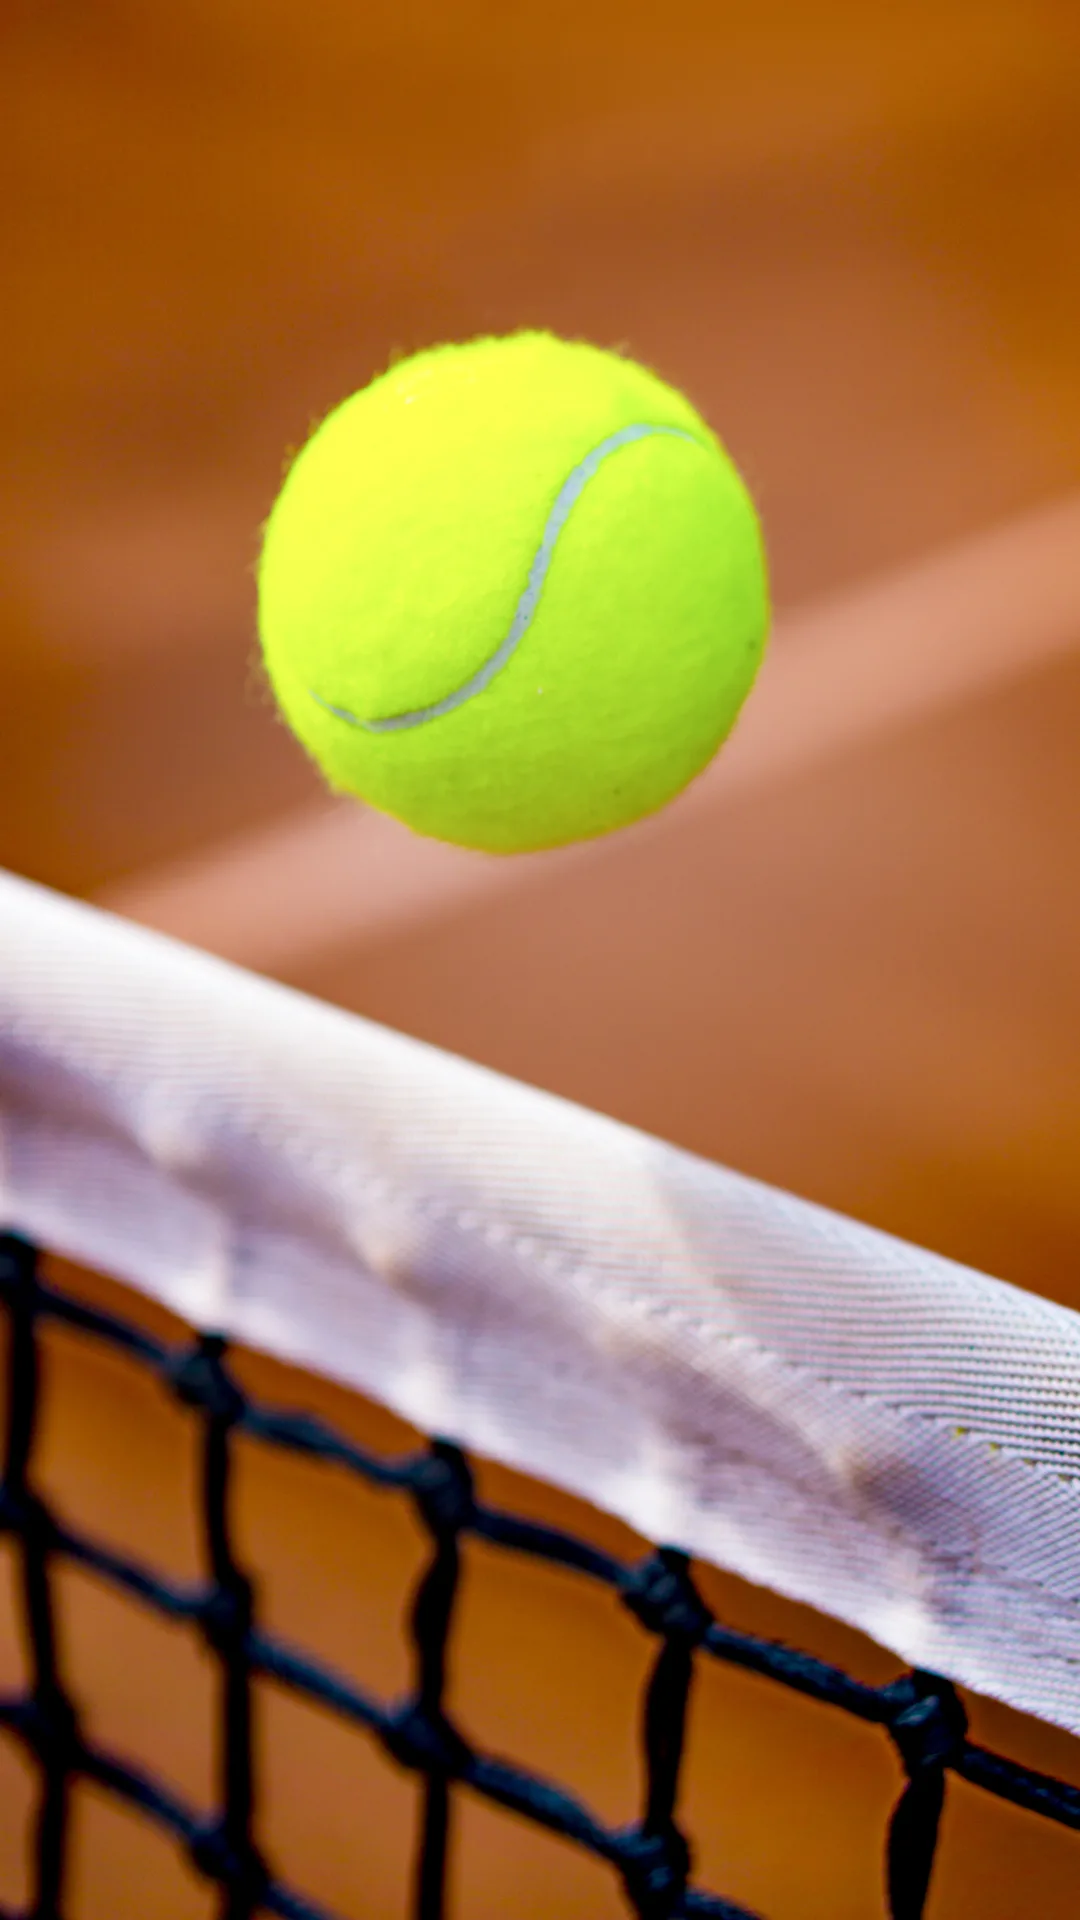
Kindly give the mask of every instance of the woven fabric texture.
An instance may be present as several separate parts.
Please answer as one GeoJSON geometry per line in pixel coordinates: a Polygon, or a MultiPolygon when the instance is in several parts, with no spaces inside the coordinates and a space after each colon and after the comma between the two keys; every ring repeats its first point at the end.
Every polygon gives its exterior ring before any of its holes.
{"type": "Polygon", "coordinates": [[[1080,1669],[1075,1660],[1080,1531],[1076,1526],[1080,1317],[617,1125],[6,875],[0,877],[0,1223],[156,1296],[194,1324],[303,1363],[369,1393],[423,1428],[575,1491],[667,1544],[734,1570],[861,1627],[905,1659],[1080,1732],[1080,1669]]]}

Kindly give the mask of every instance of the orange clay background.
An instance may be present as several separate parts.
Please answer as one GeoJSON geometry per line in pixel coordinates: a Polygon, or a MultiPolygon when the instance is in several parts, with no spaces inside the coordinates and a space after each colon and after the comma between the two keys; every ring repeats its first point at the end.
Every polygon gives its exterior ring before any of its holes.
{"type": "MultiPolygon", "coordinates": [[[[622,343],[688,389],[726,437],[760,500],[781,610],[888,571],[1075,487],[1080,447],[1080,36],[1064,0],[779,0],[495,6],[494,0],[183,0],[152,8],[126,0],[7,0],[0,21],[0,185],[4,284],[0,333],[0,864],[88,896],[282,817],[317,795],[313,776],[252,689],[252,559],[286,446],[395,350],[525,323],[622,343]]],[[[1080,1306],[1077,807],[1080,649],[995,691],[690,827],[670,846],[614,846],[606,863],[296,967],[295,983],[1080,1306]]],[[[703,1667],[693,1708],[684,1809],[703,1881],[777,1920],[869,1920],[880,1911],[880,1842],[898,1772],[876,1735],[748,1677],[703,1667]]],[[[635,1715],[648,1642],[604,1594],[472,1548],[453,1679],[455,1707],[472,1737],[565,1781],[613,1821],[636,1807],[635,1715]]],[[[270,1621],[384,1693],[406,1683],[401,1607],[421,1550],[406,1508],[324,1471],[249,1451],[241,1464],[238,1528],[270,1621]]],[[[262,1702],[263,1836],[283,1874],[352,1920],[404,1915],[414,1792],[359,1735],[268,1691],[262,1702]]],[[[43,1478],[79,1523],[181,1573],[195,1567],[189,1427],[127,1367],[51,1335],[43,1478]]],[[[210,1672],[188,1638],[68,1572],[61,1586],[67,1664],[94,1731],[202,1798],[210,1792],[210,1672]]],[[[1062,1920],[1075,1912],[1080,1840],[956,1787],[950,1795],[931,1920],[1062,1920]]],[[[454,1920],[603,1920],[621,1910],[607,1871],[500,1815],[465,1804],[457,1833],[454,1920]]],[[[150,1828],[81,1793],[69,1920],[194,1920],[214,1905],[150,1828]]],[[[878,1678],[893,1665],[853,1635],[705,1571],[707,1596],[733,1622],[788,1636],[878,1678]]],[[[243,1374],[268,1396],[317,1407],[376,1445],[404,1442],[391,1420],[335,1391],[247,1357],[243,1374]]],[[[974,1702],[976,1736],[1080,1782],[1075,1743],[974,1702]]],[[[22,1763],[0,1741],[0,1903],[22,1899],[22,1763]]],[[[486,1490],[630,1547],[613,1524],[490,1469],[486,1490]]],[[[0,1547],[0,1687],[18,1678],[8,1550],[0,1547]]]]}

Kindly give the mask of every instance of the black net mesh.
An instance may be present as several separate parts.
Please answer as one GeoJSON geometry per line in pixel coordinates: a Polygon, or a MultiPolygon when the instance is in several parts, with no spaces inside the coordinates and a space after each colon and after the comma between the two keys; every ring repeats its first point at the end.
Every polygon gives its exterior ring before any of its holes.
{"type": "Polygon", "coordinates": [[[35,1890],[25,1914],[0,1913],[0,1920],[64,1920],[71,1786],[87,1778],[172,1833],[198,1873],[216,1889],[220,1920],[270,1913],[291,1920],[336,1920],[334,1915],[277,1878],[256,1841],[252,1712],[253,1680],[264,1676],[343,1717],[380,1743],[390,1760],[422,1777],[424,1792],[411,1907],[412,1920],[442,1920],[447,1908],[448,1846],[455,1795],[463,1788],[602,1857],[621,1881],[628,1911],[647,1920],[699,1915],[755,1920],[744,1908],[693,1885],[691,1845],[678,1824],[677,1803],[686,1713],[696,1662],[705,1657],[737,1665],[881,1727],[897,1750],[907,1780],[889,1824],[885,1853],[885,1907],[892,1920],[917,1920],[924,1912],[948,1772],[1063,1825],[1080,1828],[1080,1791],[986,1751],[967,1740],[964,1709],[947,1680],[915,1670],[877,1689],[810,1655],[725,1627],[704,1607],[684,1554],[664,1547],[629,1565],[578,1538],[477,1501],[468,1460],[444,1440],[406,1457],[383,1458],[361,1449],[318,1419],[257,1404],[240,1390],[228,1370],[225,1342],[213,1334],[173,1347],[45,1282],[35,1248],[11,1235],[0,1237],[0,1297],[9,1320],[6,1441],[0,1490],[0,1531],[15,1541],[30,1683],[23,1694],[0,1698],[0,1726],[23,1743],[36,1768],[39,1790],[31,1847],[35,1890]],[[572,1795],[523,1766],[477,1751],[447,1716],[444,1687],[464,1540],[471,1535],[509,1552],[558,1564],[607,1587],[657,1644],[641,1714],[645,1793],[638,1818],[615,1830],[602,1824],[572,1795]],[[272,1447],[320,1459],[413,1501],[430,1540],[430,1558],[410,1605],[415,1685],[401,1702],[377,1699],[261,1627],[253,1577],[237,1562],[230,1536],[229,1494],[233,1439],[240,1432],[272,1447]],[[40,1329],[51,1318],[109,1344],[154,1373],[200,1425],[204,1581],[190,1586],[168,1580],[65,1525],[35,1491],[34,1450],[39,1407],[40,1329]],[[164,1782],[87,1739],[59,1657],[50,1576],[56,1561],[77,1562],[142,1604],[201,1633],[216,1661],[218,1805],[208,1812],[188,1806],[164,1782]]]}

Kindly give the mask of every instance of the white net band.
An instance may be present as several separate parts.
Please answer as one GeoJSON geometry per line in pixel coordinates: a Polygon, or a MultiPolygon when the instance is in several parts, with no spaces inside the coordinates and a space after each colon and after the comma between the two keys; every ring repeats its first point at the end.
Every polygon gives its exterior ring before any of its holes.
{"type": "Polygon", "coordinates": [[[1080,1732],[1080,1316],[89,908],[0,874],[0,1222],[145,1291],[187,1318],[355,1386],[419,1425],[584,1496],[660,1542],[681,1547],[859,1626],[903,1657],[1080,1732]]]}

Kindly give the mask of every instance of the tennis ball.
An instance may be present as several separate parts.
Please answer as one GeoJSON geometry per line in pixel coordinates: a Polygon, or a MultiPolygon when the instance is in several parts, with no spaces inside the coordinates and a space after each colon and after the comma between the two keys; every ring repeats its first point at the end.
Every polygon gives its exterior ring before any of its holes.
{"type": "Polygon", "coordinates": [[[534,331],[430,349],[403,360],[331,411],[292,463],[266,526],[258,576],[259,626],[266,672],[284,718],[334,789],[357,796],[427,836],[495,853],[539,850],[604,834],[658,810],[702,770],[731,729],[764,651],[769,599],[758,520],[744,486],[721,444],[685,398],[643,367],[615,353],[534,331]]]}

